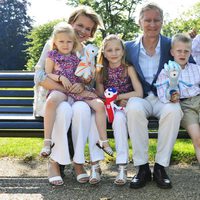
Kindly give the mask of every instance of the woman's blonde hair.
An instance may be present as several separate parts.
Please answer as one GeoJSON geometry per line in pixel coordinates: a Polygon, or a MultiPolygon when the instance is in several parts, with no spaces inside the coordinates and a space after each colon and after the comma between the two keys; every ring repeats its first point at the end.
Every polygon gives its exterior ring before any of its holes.
{"type": "Polygon", "coordinates": [[[57,34],[60,33],[65,33],[73,40],[74,44],[72,51],[74,53],[80,49],[80,44],[77,38],[73,28],[71,25],[66,22],[61,22],[57,24],[54,27],[54,29],[51,36],[51,49],[53,50],[58,48],[55,45],[55,39],[57,34]]]}
{"type": "Polygon", "coordinates": [[[121,65],[125,67],[124,75],[126,74],[127,68],[128,66],[125,61],[125,48],[123,40],[117,35],[112,34],[107,36],[106,36],[103,41],[97,57],[97,68],[99,65],[99,68],[97,70],[97,75],[101,77],[100,78],[102,81],[107,80],[108,76],[108,71],[109,63],[107,59],[106,59],[104,55],[104,51],[109,41],[116,40],[118,40],[120,43],[124,52],[124,54],[122,58],[121,65]]]}
{"type": "Polygon", "coordinates": [[[69,25],[70,24],[73,24],[77,19],[80,16],[85,16],[89,18],[94,22],[94,26],[91,33],[91,37],[93,37],[99,25],[103,30],[104,28],[104,27],[102,19],[91,7],[82,5],[80,6],[78,6],[71,14],[68,20],[69,25]]]}

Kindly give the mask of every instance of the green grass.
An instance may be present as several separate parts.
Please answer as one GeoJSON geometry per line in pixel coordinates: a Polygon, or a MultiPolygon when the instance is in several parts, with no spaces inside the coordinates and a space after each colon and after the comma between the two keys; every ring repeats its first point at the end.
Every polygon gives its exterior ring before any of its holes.
{"type": "Polygon", "coordinates": [[[36,158],[39,154],[40,150],[42,147],[43,143],[43,139],[37,138],[0,138],[0,158],[4,157],[8,157],[25,158],[29,157],[36,158]]]}
{"type": "MultiPolygon", "coordinates": [[[[24,159],[35,159],[39,158],[39,153],[43,145],[43,139],[39,138],[0,138],[0,158],[5,157],[12,157],[24,159]]],[[[196,158],[193,146],[190,139],[177,139],[176,143],[173,150],[171,161],[173,163],[187,163],[189,164],[197,160],[196,159],[196,158]]],[[[150,139],[149,150],[149,154],[150,162],[154,160],[154,158],[156,150],[156,146],[157,140],[155,139],[150,139]]],[[[129,159],[131,160],[132,157],[132,153],[131,144],[129,140],[129,159]]],[[[86,159],[89,160],[89,155],[88,144],[85,149],[86,159]]],[[[113,158],[106,156],[106,161],[109,162],[115,161],[115,157],[113,158]]],[[[110,139],[110,144],[113,149],[114,149],[114,139],[110,139]]]]}

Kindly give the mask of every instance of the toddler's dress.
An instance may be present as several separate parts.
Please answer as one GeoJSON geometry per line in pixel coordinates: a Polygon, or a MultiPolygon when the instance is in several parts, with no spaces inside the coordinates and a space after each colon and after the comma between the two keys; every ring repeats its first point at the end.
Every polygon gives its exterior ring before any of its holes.
{"type": "MultiPolygon", "coordinates": [[[[52,72],[55,73],[53,74],[65,76],[72,84],[72,85],[76,83],[82,83],[82,81],[80,77],[78,77],[74,74],[77,67],[80,61],[80,59],[74,54],[65,55],[61,54],[56,50],[52,50],[48,52],[48,58],[50,58],[55,64],[59,66],[59,69],[52,72]]],[[[78,94],[68,92],[64,93],[68,96],[70,96],[75,100],[73,101],[91,100],[97,98],[97,96],[93,91],[85,90],[84,91],[78,94]]]]}

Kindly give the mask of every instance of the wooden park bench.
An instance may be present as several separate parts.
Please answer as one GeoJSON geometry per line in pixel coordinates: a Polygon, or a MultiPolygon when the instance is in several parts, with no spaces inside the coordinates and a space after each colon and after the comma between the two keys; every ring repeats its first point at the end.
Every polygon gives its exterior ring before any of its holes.
{"type": "MultiPolygon", "coordinates": [[[[9,71],[0,71],[0,136],[3,137],[43,137],[43,118],[37,118],[33,116],[33,101],[34,93],[33,89],[34,83],[33,78],[34,80],[34,72],[29,72],[15,71],[17,72],[9,71]]],[[[157,138],[158,120],[154,118],[149,118],[149,138],[157,138]]],[[[186,131],[181,128],[178,135],[178,138],[189,138],[189,137],[186,131]]],[[[109,137],[113,137],[111,125],[109,123],[107,132],[109,137]]]]}

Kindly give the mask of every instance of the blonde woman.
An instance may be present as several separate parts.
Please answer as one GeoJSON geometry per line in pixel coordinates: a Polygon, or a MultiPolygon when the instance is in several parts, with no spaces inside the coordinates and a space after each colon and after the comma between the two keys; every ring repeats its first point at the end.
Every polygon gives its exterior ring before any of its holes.
{"type": "MultiPolygon", "coordinates": [[[[60,174],[59,164],[66,165],[71,163],[68,144],[67,132],[71,123],[72,137],[74,149],[74,153],[73,160],[77,181],[81,183],[85,183],[89,181],[89,177],[86,172],[83,166],[85,162],[84,152],[84,148],[87,141],[88,135],[90,132],[92,135],[92,140],[90,140],[90,144],[92,151],[91,159],[93,168],[90,179],[91,184],[98,182],[95,169],[99,167],[98,161],[104,159],[104,156],[101,150],[96,146],[96,142],[98,139],[98,133],[96,127],[95,120],[91,119],[91,111],[89,106],[84,101],[77,101],[72,106],[67,102],[62,102],[58,107],[56,111],[56,115],[52,133],[52,141],[55,145],[52,149],[49,161],[48,175],[50,183],[54,185],[62,185],[63,181],[60,174]]],[[[93,9],[87,6],[78,6],[71,14],[67,22],[71,24],[82,47],[79,52],[79,56],[82,56],[85,41],[94,36],[98,26],[103,27],[101,18],[95,13],[93,9]]],[[[35,86],[36,90],[35,101],[35,116],[43,116],[44,112],[44,106],[48,90],[57,90],[62,92],[66,92],[66,89],[59,83],[47,77],[47,75],[44,70],[47,53],[50,49],[50,40],[45,45],[45,46],[38,62],[35,68],[36,69],[35,76],[35,86]]],[[[80,83],[74,83],[71,88],[71,92],[75,94],[82,92],[84,89],[84,84],[80,83]]]]}

